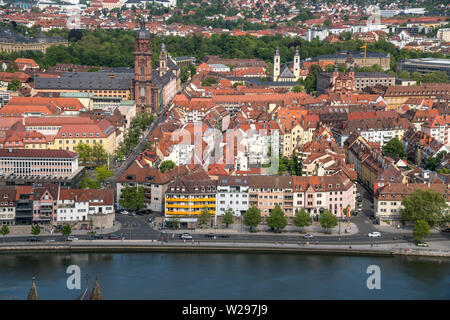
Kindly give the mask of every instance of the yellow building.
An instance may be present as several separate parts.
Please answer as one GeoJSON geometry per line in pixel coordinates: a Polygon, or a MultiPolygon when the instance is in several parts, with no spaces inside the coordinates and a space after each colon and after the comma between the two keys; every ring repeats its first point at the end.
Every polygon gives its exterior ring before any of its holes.
{"type": "Polygon", "coordinates": [[[437,95],[448,94],[450,88],[450,84],[442,83],[437,84],[435,83],[425,83],[419,86],[392,86],[387,89],[384,95],[384,99],[386,103],[389,110],[397,110],[410,98],[418,98],[435,99],[437,95]]]}
{"type": "Polygon", "coordinates": [[[194,217],[195,222],[199,215],[206,210],[212,217],[216,215],[216,199],[217,181],[210,179],[206,172],[201,168],[197,171],[184,177],[177,177],[177,179],[168,186],[165,196],[165,207],[164,211],[166,217],[194,217]]]}

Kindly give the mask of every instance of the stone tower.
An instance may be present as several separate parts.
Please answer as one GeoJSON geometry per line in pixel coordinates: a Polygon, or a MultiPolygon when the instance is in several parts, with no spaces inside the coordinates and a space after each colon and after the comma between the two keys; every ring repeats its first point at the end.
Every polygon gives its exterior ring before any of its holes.
{"type": "Polygon", "coordinates": [[[294,80],[298,80],[300,76],[300,56],[298,47],[297,47],[294,55],[294,59],[293,63],[294,69],[294,75],[296,79],[294,80]]]}
{"type": "Polygon", "coordinates": [[[159,65],[159,72],[161,78],[168,70],[167,54],[167,50],[165,45],[166,44],[162,43],[161,47],[159,65]]]}
{"type": "Polygon", "coordinates": [[[280,56],[278,47],[277,46],[276,52],[274,58],[274,62],[273,77],[273,81],[278,81],[278,78],[280,74],[280,56]]]}
{"type": "Polygon", "coordinates": [[[152,88],[152,55],[149,31],[145,29],[145,21],[143,17],[141,24],[141,28],[137,33],[136,42],[136,46],[134,54],[134,64],[135,68],[134,72],[133,95],[137,105],[143,109],[151,109],[153,105],[152,88]]]}

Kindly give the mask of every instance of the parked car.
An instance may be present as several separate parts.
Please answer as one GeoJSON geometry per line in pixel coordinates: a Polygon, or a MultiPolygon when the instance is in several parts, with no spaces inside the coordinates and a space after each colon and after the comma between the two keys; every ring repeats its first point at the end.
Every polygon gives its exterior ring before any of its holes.
{"type": "Polygon", "coordinates": [[[313,238],[313,235],[309,234],[307,234],[302,237],[305,239],[309,239],[313,238]]]}
{"type": "Polygon", "coordinates": [[[351,212],[352,217],[353,216],[357,216],[358,212],[356,209],[355,211],[351,212]]]}
{"type": "Polygon", "coordinates": [[[121,240],[124,238],[120,235],[112,234],[109,236],[109,240],[121,240]]]}
{"type": "Polygon", "coordinates": [[[381,236],[380,232],[372,232],[367,235],[370,237],[381,237],[381,236]]]}
{"type": "Polygon", "coordinates": [[[228,234],[219,234],[219,238],[230,238],[230,235],[228,234]]]}
{"type": "Polygon", "coordinates": [[[213,238],[215,237],[215,234],[213,233],[209,233],[204,236],[208,237],[213,238]]]}
{"type": "Polygon", "coordinates": [[[134,212],[130,212],[129,215],[132,216],[136,216],[136,213],[134,212]]]}
{"type": "Polygon", "coordinates": [[[79,240],[79,239],[73,236],[68,236],[67,239],[67,241],[75,241],[79,240]]]}
{"type": "Polygon", "coordinates": [[[191,240],[194,238],[188,233],[184,233],[181,235],[181,239],[186,240],[191,240]]]}
{"type": "Polygon", "coordinates": [[[428,247],[430,246],[426,243],[416,243],[417,246],[422,247],[428,247]]]}
{"type": "Polygon", "coordinates": [[[42,241],[37,237],[30,237],[26,239],[28,240],[26,241],[31,242],[37,242],[42,241]]]}
{"type": "Polygon", "coordinates": [[[57,240],[53,239],[47,239],[46,242],[54,242],[57,240]]]}
{"type": "Polygon", "coordinates": [[[125,210],[121,212],[121,214],[126,215],[130,214],[129,213],[129,212],[125,210]]]}
{"type": "Polygon", "coordinates": [[[102,235],[94,234],[93,235],[89,235],[87,238],[87,240],[94,240],[103,239],[103,236],[102,235]]]}
{"type": "Polygon", "coordinates": [[[450,228],[445,228],[447,229],[443,229],[442,232],[450,232],[450,228]]]}

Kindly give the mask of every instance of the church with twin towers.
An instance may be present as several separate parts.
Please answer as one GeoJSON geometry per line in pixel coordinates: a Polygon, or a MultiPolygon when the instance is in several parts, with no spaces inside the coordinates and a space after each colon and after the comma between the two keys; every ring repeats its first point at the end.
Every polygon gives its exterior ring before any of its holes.
{"type": "Polygon", "coordinates": [[[283,68],[281,64],[281,59],[278,47],[277,47],[274,58],[273,75],[273,82],[294,82],[303,77],[301,75],[300,63],[301,63],[299,50],[297,46],[292,63],[283,64],[283,68]]]}

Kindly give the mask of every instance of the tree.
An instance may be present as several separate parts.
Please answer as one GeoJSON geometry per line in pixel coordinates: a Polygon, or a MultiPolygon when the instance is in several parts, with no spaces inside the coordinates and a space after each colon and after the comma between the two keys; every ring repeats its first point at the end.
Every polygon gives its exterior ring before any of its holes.
{"type": "Polygon", "coordinates": [[[103,145],[104,144],[97,143],[96,142],[92,148],[91,161],[92,162],[96,162],[94,163],[98,166],[101,166],[105,164],[108,158],[108,155],[103,145]]]}
{"type": "Polygon", "coordinates": [[[159,168],[162,173],[163,173],[167,170],[165,169],[172,169],[177,165],[171,160],[166,160],[161,163],[159,168]]]}
{"type": "Polygon", "coordinates": [[[400,212],[403,220],[415,222],[422,220],[426,221],[431,227],[437,222],[443,220],[443,212],[447,207],[444,197],[436,191],[424,189],[419,189],[407,196],[402,201],[402,205],[403,207],[400,212]]]}
{"type": "Polygon", "coordinates": [[[279,205],[276,205],[274,209],[271,211],[269,216],[267,220],[268,225],[272,228],[277,232],[279,232],[286,227],[288,221],[279,205]]]}
{"type": "Polygon", "coordinates": [[[75,150],[78,153],[80,162],[86,165],[91,162],[92,152],[93,151],[90,145],[84,143],[80,143],[76,145],[75,150]]]}
{"type": "Polygon", "coordinates": [[[331,213],[330,211],[326,210],[321,214],[321,215],[319,220],[322,227],[323,228],[328,230],[329,229],[334,227],[338,224],[338,220],[336,216],[331,213]]]}
{"type": "Polygon", "coordinates": [[[22,89],[22,83],[16,78],[15,78],[8,84],[7,89],[8,90],[13,91],[17,91],[21,89],[22,89]]]}
{"type": "Polygon", "coordinates": [[[61,230],[61,233],[65,236],[69,236],[72,232],[71,228],[69,224],[67,224],[63,226],[61,230]]]}
{"type": "Polygon", "coordinates": [[[406,153],[405,154],[403,143],[397,138],[395,137],[390,140],[383,146],[382,151],[383,155],[388,156],[392,156],[401,158],[405,157],[406,153]]]}
{"type": "Polygon", "coordinates": [[[424,220],[418,220],[415,225],[413,232],[413,238],[418,241],[421,242],[423,242],[425,236],[426,237],[430,232],[430,228],[428,223],[424,220]]]}
{"type": "Polygon", "coordinates": [[[101,186],[99,181],[98,180],[87,177],[84,177],[80,183],[80,188],[83,189],[100,189],[101,186]]]}
{"type": "Polygon", "coordinates": [[[332,23],[331,20],[328,19],[324,21],[323,24],[324,27],[328,27],[331,26],[332,23]]]}
{"type": "Polygon", "coordinates": [[[209,224],[211,216],[206,208],[204,208],[203,210],[202,208],[202,212],[199,216],[198,220],[198,224],[201,226],[205,226],[209,224]]]}
{"type": "Polygon", "coordinates": [[[113,174],[114,173],[105,166],[101,166],[103,167],[99,167],[95,168],[97,181],[101,184],[102,183],[107,180],[107,179],[113,175],[113,174]]]}
{"type": "Polygon", "coordinates": [[[138,211],[145,207],[145,199],[144,188],[141,186],[138,187],[134,186],[130,186],[127,184],[125,188],[122,189],[121,196],[120,195],[119,203],[121,206],[129,209],[138,211]]]}
{"type": "Polygon", "coordinates": [[[311,224],[311,220],[310,215],[306,210],[302,209],[295,215],[294,220],[294,225],[298,227],[303,228],[308,226],[311,224]]]}
{"type": "Polygon", "coordinates": [[[229,208],[225,211],[225,213],[223,217],[223,222],[226,226],[227,229],[228,227],[228,226],[234,222],[233,209],[229,208]]]}
{"type": "Polygon", "coordinates": [[[243,221],[244,225],[248,226],[250,227],[250,231],[253,232],[253,228],[257,227],[261,222],[262,219],[261,216],[260,210],[256,207],[253,206],[247,210],[244,216],[244,220],[243,221]]]}
{"type": "Polygon", "coordinates": [[[2,225],[2,226],[0,230],[0,234],[4,235],[3,236],[3,238],[8,234],[10,233],[9,227],[6,224],[2,225]]]}
{"type": "Polygon", "coordinates": [[[411,76],[407,70],[403,70],[398,73],[398,78],[403,79],[410,79],[411,76]]]}
{"type": "Polygon", "coordinates": [[[294,85],[296,86],[293,86],[291,90],[292,92],[297,93],[302,92],[303,88],[303,87],[299,85],[294,85]]]}
{"type": "Polygon", "coordinates": [[[33,225],[31,229],[31,233],[34,235],[39,235],[41,231],[41,230],[40,226],[36,224],[37,225],[33,225]]]}

